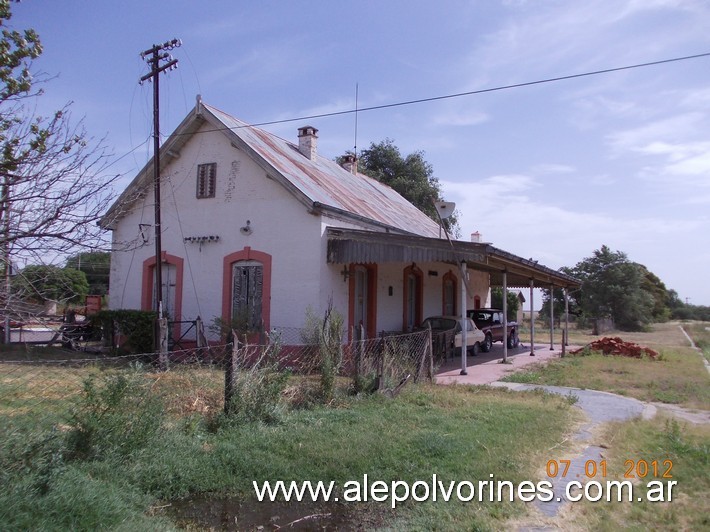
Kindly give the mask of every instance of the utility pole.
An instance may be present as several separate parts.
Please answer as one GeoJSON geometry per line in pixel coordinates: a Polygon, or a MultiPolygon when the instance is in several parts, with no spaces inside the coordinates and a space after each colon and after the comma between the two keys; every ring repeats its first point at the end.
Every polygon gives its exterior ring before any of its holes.
{"type": "MultiPolygon", "coordinates": [[[[159,73],[177,68],[178,61],[167,52],[181,45],[181,40],[173,39],[144,51],[140,55],[150,65],[150,72],[140,78],[140,84],[151,79],[153,83],[153,121],[154,155],[153,159],[155,208],[154,207],[155,253],[155,278],[154,282],[155,300],[155,309],[158,315],[159,325],[155,330],[158,331],[163,329],[167,332],[167,327],[161,327],[163,318],[162,299],[162,261],[160,195],[160,159],[159,155],[160,141],[159,114],[159,73]]],[[[161,353],[167,348],[162,340],[164,334],[156,334],[156,351],[161,353]]]]}

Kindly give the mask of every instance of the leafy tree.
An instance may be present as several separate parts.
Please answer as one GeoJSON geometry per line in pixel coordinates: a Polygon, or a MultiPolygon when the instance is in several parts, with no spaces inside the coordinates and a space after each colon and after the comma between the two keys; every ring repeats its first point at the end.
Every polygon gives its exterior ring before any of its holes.
{"type": "Polygon", "coordinates": [[[682,301],[677,292],[671,289],[667,291],[668,305],[671,319],[684,320],[691,320],[710,321],[710,307],[706,306],[692,305],[682,301]]]}
{"type": "MultiPolygon", "coordinates": [[[[555,288],[553,291],[553,318],[555,324],[559,324],[564,317],[566,308],[568,307],[570,316],[575,316],[579,317],[580,313],[579,300],[579,290],[569,291],[567,295],[568,301],[567,307],[565,304],[564,290],[561,288],[555,288]]],[[[543,289],[542,292],[543,303],[539,315],[543,322],[549,325],[550,317],[550,289],[543,289]]],[[[569,274],[570,268],[564,267],[559,270],[569,274]]]]}
{"type": "Polygon", "coordinates": [[[31,265],[23,269],[17,277],[13,280],[14,290],[20,298],[40,302],[51,300],[64,303],[82,303],[89,292],[89,286],[84,272],[71,268],[62,268],[52,265],[31,265]]]}
{"type": "Polygon", "coordinates": [[[602,246],[600,250],[595,250],[592,257],[586,258],[569,271],[583,283],[578,297],[579,307],[583,316],[591,318],[611,318],[620,330],[643,330],[653,319],[654,296],[643,288],[647,277],[648,270],[638,264],[629,261],[625,253],[618,251],[613,252],[606,246],[602,246]]]}
{"type": "MultiPolygon", "coordinates": [[[[520,305],[520,301],[516,292],[512,291],[508,291],[507,296],[507,317],[508,321],[514,321],[517,319],[517,315],[520,305]]],[[[503,289],[500,287],[493,287],[491,290],[491,308],[503,309],[503,289]]]]}
{"type": "Polygon", "coordinates": [[[100,241],[101,231],[96,224],[112,198],[111,184],[120,176],[103,177],[107,157],[102,141],[96,142],[87,136],[80,120],[76,126],[71,123],[68,104],[47,117],[36,115],[36,99],[44,93],[39,87],[47,81],[46,76],[32,76],[32,61],[43,52],[38,35],[32,30],[16,31],[7,26],[11,16],[11,0],[0,0],[0,126],[0,260],[6,264],[14,255],[38,264],[80,248],[92,248],[100,241]]]}
{"type": "Polygon", "coordinates": [[[80,270],[85,273],[89,286],[89,293],[93,295],[107,295],[109,287],[110,259],[111,255],[107,252],[82,252],[74,255],[67,259],[65,267],[80,270]]]}
{"type": "Polygon", "coordinates": [[[638,265],[643,275],[643,279],[640,287],[651,296],[653,300],[651,311],[653,321],[658,322],[668,321],[671,314],[669,296],[668,290],[660,278],[651,272],[643,265],[638,265]]]}
{"type": "MultiPolygon", "coordinates": [[[[433,166],[424,159],[424,152],[418,151],[403,157],[399,149],[390,138],[378,143],[371,143],[369,148],[362,151],[358,161],[358,170],[363,173],[389,186],[438,223],[439,218],[434,202],[442,199],[442,191],[438,180],[433,174],[433,166]]],[[[444,225],[449,233],[458,238],[460,234],[456,213],[444,221],[444,225]]]]}

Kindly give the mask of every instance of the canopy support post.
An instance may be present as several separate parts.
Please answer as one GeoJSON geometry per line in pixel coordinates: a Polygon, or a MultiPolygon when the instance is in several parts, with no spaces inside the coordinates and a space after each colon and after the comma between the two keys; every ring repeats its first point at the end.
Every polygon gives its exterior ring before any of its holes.
{"type": "Polygon", "coordinates": [[[461,368],[460,375],[467,375],[467,323],[466,319],[467,301],[466,283],[467,273],[467,266],[466,261],[461,261],[460,265],[461,269],[461,303],[460,305],[462,321],[461,342],[461,368]]]}
{"type": "Polygon", "coordinates": [[[550,351],[554,350],[554,284],[551,284],[550,287],[550,351]]]}
{"type": "Polygon", "coordinates": [[[503,348],[503,363],[507,363],[508,355],[508,330],[507,307],[507,297],[508,293],[507,282],[507,269],[502,272],[503,291],[502,314],[503,340],[502,338],[503,348]]]}
{"type": "Polygon", "coordinates": [[[534,341],[535,326],[534,307],[533,301],[534,287],[534,279],[531,278],[530,281],[530,356],[535,356],[534,349],[534,341]]]}

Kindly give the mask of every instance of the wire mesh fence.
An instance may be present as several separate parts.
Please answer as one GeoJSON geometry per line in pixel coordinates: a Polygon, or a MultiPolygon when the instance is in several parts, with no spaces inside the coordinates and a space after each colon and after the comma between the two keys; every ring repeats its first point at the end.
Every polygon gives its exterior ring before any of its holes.
{"type": "Polygon", "coordinates": [[[344,372],[353,378],[358,389],[376,389],[380,390],[395,388],[410,379],[416,382],[425,377],[431,379],[433,375],[433,361],[431,345],[431,336],[429,331],[421,331],[413,333],[405,334],[382,333],[378,338],[361,340],[348,344],[348,354],[344,368],[344,372]]]}
{"type": "MultiPolygon", "coordinates": [[[[155,353],[119,356],[97,355],[54,348],[50,351],[33,346],[3,354],[0,360],[0,416],[5,432],[24,426],[50,426],[62,421],[81,396],[87,382],[117,373],[129,373],[145,381],[151,392],[160,395],[168,415],[180,417],[191,415],[213,416],[229,409],[230,400],[267,386],[278,375],[296,375],[305,386],[312,386],[323,378],[325,349],[322,345],[304,344],[299,330],[285,328],[265,336],[264,344],[235,343],[180,350],[167,353],[168,366],[164,367],[155,353]]],[[[406,334],[382,334],[376,338],[349,342],[339,345],[331,371],[348,393],[381,391],[389,394],[396,393],[405,383],[432,377],[434,361],[430,330],[406,334]]],[[[259,408],[257,396],[254,402],[241,402],[246,408],[259,408]]]]}
{"type": "Polygon", "coordinates": [[[226,346],[213,346],[199,350],[189,350],[170,352],[172,362],[169,371],[160,371],[157,362],[157,357],[152,354],[117,356],[101,356],[68,350],[35,348],[5,354],[0,362],[0,416],[3,433],[34,428],[42,429],[65,421],[70,410],[75,407],[88,382],[103,378],[113,374],[130,374],[145,381],[151,392],[161,396],[168,415],[183,416],[195,413],[210,414],[221,409],[224,401],[223,378],[223,361],[228,350],[226,346]]]}

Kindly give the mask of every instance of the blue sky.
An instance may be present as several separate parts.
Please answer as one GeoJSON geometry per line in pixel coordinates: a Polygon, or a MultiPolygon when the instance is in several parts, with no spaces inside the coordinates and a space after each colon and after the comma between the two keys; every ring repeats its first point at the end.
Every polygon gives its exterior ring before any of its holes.
{"type": "MultiPolygon", "coordinates": [[[[83,117],[90,135],[105,138],[117,161],[111,170],[124,174],[127,183],[151,155],[152,86],[137,84],[148,69],[139,52],[177,36],[184,44],[172,52],[180,68],[161,77],[161,132],[167,136],[194,105],[195,96],[245,121],[255,123],[353,109],[357,83],[360,108],[483,89],[710,52],[710,3],[703,0],[564,0],[315,1],[135,1],[26,0],[13,6],[12,27],[37,29],[45,48],[34,69],[57,77],[48,84],[38,110],[47,113],[72,100],[74,119],[83,117]]],[[[390,137],[404,154],[421,149],[441,182],[446,199],[457,203],[464,237],[476,230],[496,246],[554,268],[572,266],[603,245],[626,252],[631,260],[644,264],[689,303],[710,305],[710,215],[710,57],[477,95],[358,113],[358,149],[390,137]]],[[[297,128],[307,122],[319,129],[319,153],[333,158],[354,147],[355,116],[349,114],[269,126],[265,128],[295,142],[297,128]]]]}

